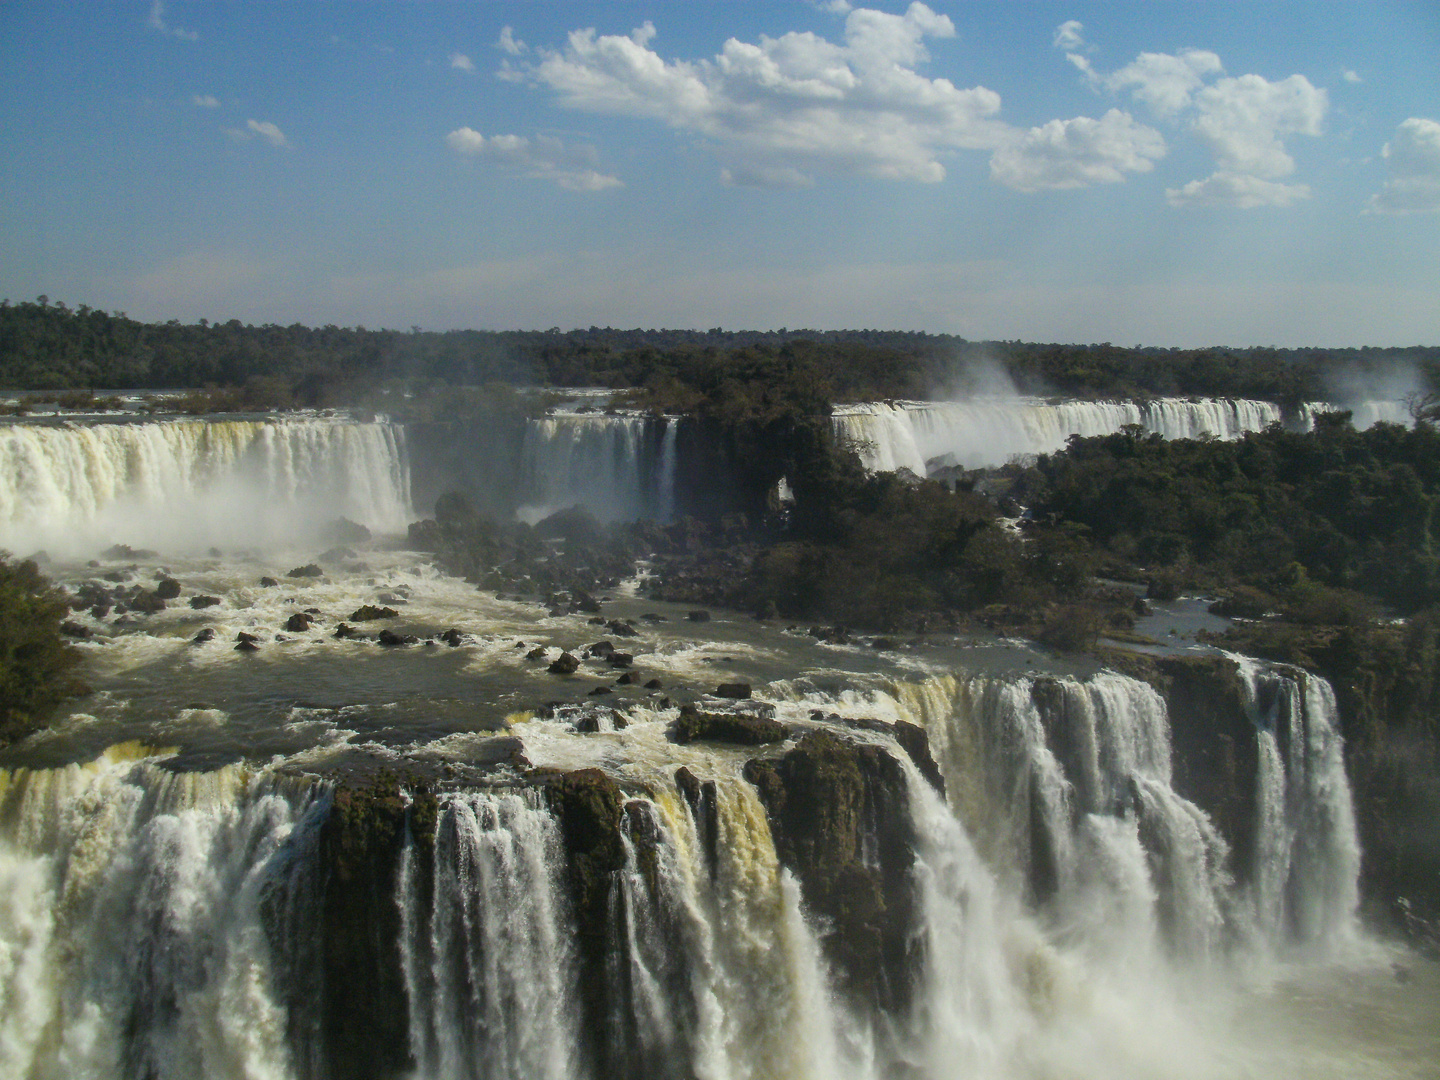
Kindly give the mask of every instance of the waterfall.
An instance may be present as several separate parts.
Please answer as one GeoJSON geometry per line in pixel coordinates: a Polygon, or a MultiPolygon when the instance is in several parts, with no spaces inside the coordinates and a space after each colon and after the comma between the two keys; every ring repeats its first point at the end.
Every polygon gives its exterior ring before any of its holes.
{"type": "Polygon", "coordinates": [[[342,516],[381,532],[402,533],[412,516],[403,430],[387,423],[357,423],[317,418],[261,420],[180,420],[50,425],[21,422],[0,426],[0,543],[24,555],[37,548],[79,555],[117,542],[172,551],[220,545],[274,544],[317,536],[325,525],[342,516]]]}
{"type": "Polygon", "coordinates": [[[666,522],[673,515],[677,419],[653,420],[645,416],[559,413],[531,421],[525,431],[522,459],[527,504],[520,509],[521,518],[534,521],[560,509],[580,504],[606,522],[654,517],[666,522]]]}
{"type": "Polygon", "coordinates": [[[405,933],[401,952],[410,1014],[410,1049],[422,1075],[435,1080],[527,1080],[566,1080],[577,1075],[580,1012],[577,1000],[578,965],[560,873],[564,851],[555,822],[530,794],[475,792],[447,794],[438,815],[429,910],[421,909],[413,840],[403,853],[398,900],[405,933]]]}
{"type": "MultiPolygon", "coordinates": [[[[865,466],[872,471],[894,471],[904,468],[924,477],[933,468],[957,467],[969,469],[999,466],[1013,458],[1057,452],[1073,434],[1085,437],[1112,434],[1131,424],[1168,439],[1212,436],[1228,441],[1288,419],[1279,405],[1259,400],[1162,398],[1145,401],[1048,401],[1030,398],[980,398],[957,402],[879,402],[837,407],[833,417],[836,434],[856,447],[865,466]]],[[[1355,405],[1355,425],[1365,428],[1378,421],[1410,422],[1402,402],[1366,402],[1355,405]]],[[[1302,405],[1295,422],[1306,429],[1313,425],[1314,413],[1339,407],[1320,403],[1302,405]]]]}
{"type": "Polygon", "coordinates": [[[311,788],[233,766],[211,773],[170,773],[133,747],[117,747],[87,766],[0,774],[0,1033],[0,1075],[37,1078],[139,1076],[178,1080],[196,1077],[279,1078],[296,1074],[283,989],[288,959],[273,947],[270,930],[299,899],[314,861],[296,860],[325,804],[314,799],[311,788]]]}
{"type": "Polygon", "coordinates": [[[1269,667],[1242,656],[1232,655],[1238,666],[1246,701],[1259,745],[1257,830],[1250,906],[1254,932],[1264,941],[1333,945],[1353,938],[1357,932],[1359,848],[1350,790],[1345,773],[1337,709],[1332,687],[1322,677],[1292,669],[1269,667]]]}

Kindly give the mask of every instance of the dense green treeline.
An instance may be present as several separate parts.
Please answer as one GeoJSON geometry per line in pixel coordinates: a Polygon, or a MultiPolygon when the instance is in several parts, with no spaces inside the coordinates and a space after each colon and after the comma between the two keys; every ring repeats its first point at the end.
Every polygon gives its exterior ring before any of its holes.
{"type": "Polygon", "coordinates": [[[1127,397],[1194,395],[1261,398],[1285,402],[1329,398],[1327,378],[1335,367],[1383,378],[1404,364],[1440,370],[1440,348],[1382,349],[1176,349],[966,340],[955,336],[876,330],[819,331],[631,330],[593,327],[568,331],[449,331],[250,325],[238,321],[146,323],[83,305],[74,308],[42,297],[32,302],[0,302],[0,385],[14,390],[152,389],[256,384],[285,388],[296,405],[350,403],[377,385],[400,380],[410,384],[646,387],[657,400],[675,400],[739,360],[800,352],[809,358],[831,400],[936,396],[1004,385],[1027,393],[1127,397]]]}
{"type": "MultiPolygon", "coordinates": [[[[1426,423],[1410,428],[1385,423],[1357,432],[1346,413],[1324,416],[1313,434],[1271,429],[1233,441],[1168,441],[1133,430],[1094,439],[1073,439],[1065,452],[1043,457],[1021,477],[1017,494],[1038,518],[1078,525],[1109,558],[1196,581],[1237,584],[1301,610],[1307,603],[1332,605],[1330,613],[1313,612],[1318,621],[1345,621],[1343,606],[1321,587],[1365,594],[1406,613],[1440,601],[1440,553],[1436,547],[1436,506],[1440,499],[1440,433],[1426,423]]],[[[1256,594],[1251,606],[1275,603],[1256,594]]]]}

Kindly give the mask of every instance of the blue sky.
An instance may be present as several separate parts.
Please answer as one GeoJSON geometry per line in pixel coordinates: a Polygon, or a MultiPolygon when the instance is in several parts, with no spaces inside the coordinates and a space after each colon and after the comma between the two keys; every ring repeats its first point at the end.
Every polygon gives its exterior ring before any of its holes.
{"type": "Polygon", "coordinates": [[[7,0],[0,16],[0,296],[84,303],[140,318],[443,328],[665,327],[909,329],[994,339],[1169,345],[1404,345],[1440,343],[1440,3],[1172,3],[823,3],[225,2],[47,3],[7,0]]]}

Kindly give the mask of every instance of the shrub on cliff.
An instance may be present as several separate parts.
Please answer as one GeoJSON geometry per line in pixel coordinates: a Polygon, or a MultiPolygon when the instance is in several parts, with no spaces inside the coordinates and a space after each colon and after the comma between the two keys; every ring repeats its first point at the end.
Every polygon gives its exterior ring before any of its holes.
{"type": "Polygon", "coordinates": [[[0,745],[17,740],[45,723],[61,701],[82,688],[71,674],[80,657],[61,633],[61,624],[69,609],[62,595],[41,575],[34,560],[15,562],[0,552],[0,745]]]}

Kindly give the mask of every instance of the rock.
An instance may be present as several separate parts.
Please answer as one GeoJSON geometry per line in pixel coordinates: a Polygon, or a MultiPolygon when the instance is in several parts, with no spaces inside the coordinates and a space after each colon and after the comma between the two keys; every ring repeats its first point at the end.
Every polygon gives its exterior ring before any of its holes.
{"type": "Polygon", "coordinates": [[[263,588],[278,587],[279,583],[277,579],[267,576],[262,576],[259,580],[259,585],[263,588]]]}
{"type": "Polygon", "coordinates": [[[893,1014],[905,1014],[917,984],[920,953],[913,943],[919,908],[912,872],[915,840],[911,824],[904,766],[881,746],[853,742],[827,730],[811,731],[779,759],[752,759],[743,770],[764,803],[780,860],[799,879],[805,906],[819,917],[822,946],[836,970],[840,987],[849,996],[893,1014]]]}
{"type": "Polygon", "coordinates": [[[323,576],[323,570],[319,565],[312,563],[306,565],[294,568],[287,572],[286,576],[290,578],[302,579],[303,578],[313,578],[323,576]]]}
{"type": "Polygon", "coordinates": [[[665,622],[669,620],[665,616],[655,613],[643,613],[640,617],[641,621],[652,623],[665,622]]]}
{"type": "Polygon", "coordinates": [[[253,640],[240,640],[234,647],[235,651],[248,652],[253,652],[258,651],[259,647],[257,643],[253,640]]]}
{"type": "Polygon", "coordinates": [[[386,628],[379,632],[377,639],[381,645],[389,647],[418,644],[419,640],[415,635],[404,635],[398,634],[386,628]]]}
{"type": "Polygon", "coordinates": [[[154,594],[163,600],[177,599],[181,594],[182,588],[179,582],[170,577],[161,577],[158,581],[154,594]]]}
{"type": "Polygon", "coordinates": [[[615,652],[615,647],[613,643],[607,640],[600,640],[588,646],[585,651],[586,658],[606,658],[615,652]]]}
{"type": "Polygon", "coordinates": [[[111,613],[112,605],[108,603],[100,603],[93,606],[90,610],[91,616],[98,620],[103,619],[111,613]]]}
{"type": "Polygon", "coordinates": [[[131,599],[129,606],[131,610],[149,614],[165,610],[166,606],[165,600],[152,591],[142,589],[136,596],[131,599]]]}
{"type": "Polygon", "coordinates": [[[608,686],[601,685],[594,688],[589,692],[589,696],[598,696],[611,694],[614,692],[612,688],[608,686]]]}
{"type": "Polygon", "coordinates": [[[923,777],[944,797],[946,791],[945,781],[938,766],[932,755],[927,735],[924,729],[912,723],[902,720],[895,722],[891,730],[897,741],[905,751],[923,777]]]}
{"type": "Polygon", "coordinates": [[[364,605],[350,615],[350,620],[356,622],[372,621],[397,618],[399,613],[391,607],[378,607],[371,605],[364,605]]]}
{"type": "Polygon", "coordinates": [[[461,525],[474,521],[478,516],[475,506],[467,496],[458,492],[447,492],[437,498],[434,509],[434,520],[441,525],[450,523],[461,525]]]}
{"type": "Polygon", "coordinates": [[[350,545],[367,543],[372,537],[371,530],[363,525],[342,517],[327,524],[320,534],[324,541],[333,545],[350,545]]]}
{"type": "Polygon", "coordinates": [[[542,646],[537,646],[526,653],[525,659],[533,661],[544,660],[548,653],[547,647],[542,646]]]}
{"type": "Polygon", "coordinates": [[[622,622],[618,620],[611,620],[605,624],[610,633],[620,637],[638,637],[639,635],[637,630],[626,622],[622,622]]]}
{"type": "Polygon", "coordinates": [[[719,685],[714,692],[716,696],[738,700],[749,699],[752,695],[751,685],[746,683],[725,683],[719,685]]]}
{"type": "Polygon", "coordinates": [[[342,622],[336,628],[332,636],[335,638],[344,640],[353,639],[364,639],[365,635],[356,629],[342,622]]]}
{"type": "Polygon", "coordinates": [[[159,553],[146,549],[135,549],[123,544],[117,544],[107,549],[101,553],[101,557],[108,560],[125,561],[148,561],[157,557],[159,553]]]}
{"type": "Polygon", "coordinates": [[[644,684],[644,688],[648,690],[658,690],[663,689],[662,681],[658,678],[653,678],[644,684]]]}
{"type": "Polygon", "coordinates": [[[549,673],[561,675],[571,675],[579,668],[579,660],[568,652],[562,652],[561,656],[551,663],[548,668],[549,673]]]}
{"type": "Polygon", "coordinates": [[[122,583],[129,579],[129,572],[116,570],[107,572],[102,576],[104,580],[114,583],[122,583]]]}
{"type": "Polygon", "coordinates": [[[723,742],[744,745],[761,745],[783,742],[788,736],[788,729],[782,724],[770,718],[734,713],[703,712],[691,706],[682,706],[679,718],[671,725],[667,733],[671,741],[682,745],[697,741],[723,742]]]}
{"type": "Polygon", "coordinates": [[[314,618],[307,613],[298,612],[291,615],[285,625],[285,630],[291,633],[301,633],[310,630],[314,618]]]}
{"type": "Polygon", "coordinates": [[[216,636],[216,630],[210,626],[201,630],[194,635],[191,640],[191,644],[203,644],[213,640],[216,636]]]}
{"type": "Polygon", "coordinates": [[[617,679],[615,685],[632,685],[639,682],[639,675],[632,671],[623,674],[617,679]]]}
{"type": "Polygon", "coordinates": [[[449,628],[437,636],[448,646],[453,648],[461,645],[464,637],[457,629],[449,628]]]}
{"type": "Polygon", "coordinates": [[[616,668],[626,668],[632,665],[634,659],[633,654],[615,651],[609,654],[606,658],[606,663],[610,666],[616,668]]]}
{"type": "Polygon", "coordinates": [[[221,604],[221,598],[208,595],[197,595],[189,600],[189,606],[193,609],[200,610],[221,604]]]}
{"type": "Polygon", "coordinates": [[[255,643],[260,640],[258,636],[246,631],[241,631],[237,633],[235,640],[241,643],[255,643]]]}
{"type": "Polygon", "coordinates": [[[573,597],[572,604],[574,608],[580,612],[588,614],[598,614],[601,610],[599,602],[592,596],[583,590],[576,590],[573,597]]]}
{"type": "Polygon", "coordinates": [[[81,624],[66,619],[60,626],[60,631],[62,635],[78,639],[88,639],[93,637],[93,631],[81,624]]]}
{"type": "Polygon", "coordinates": [[[711,620],[711,615],[708,610],[696,610],[688,611],[686,617],[689,621],[696,622],[707,622],[711,620]]]}

